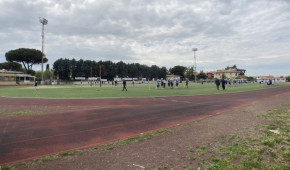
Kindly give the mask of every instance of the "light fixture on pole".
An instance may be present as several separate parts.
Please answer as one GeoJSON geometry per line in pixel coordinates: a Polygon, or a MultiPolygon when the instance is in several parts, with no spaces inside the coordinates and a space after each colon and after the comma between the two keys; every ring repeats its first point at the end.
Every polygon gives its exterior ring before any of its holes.
{"type": "Polygon", "coordinates": [[[42,60],[41,58],[42,67],[41,80],[41,84],[44,84],[43,75],[43,59],[45,55],[44,54],[44,25],[47,25],[48,21],[47,19],[43,18],[39,18],[39,21],[42,25],[42,60]]]}
{"type": "Polygon", "coordinates": [[[194,69],[195,73],[195,83],[197,81],[196,78],[197,71],[196,68],[196,51],[198,51],[198,49],[197,48],[193,48],[192,50],[194,53],[195,67],[194,69]]]}

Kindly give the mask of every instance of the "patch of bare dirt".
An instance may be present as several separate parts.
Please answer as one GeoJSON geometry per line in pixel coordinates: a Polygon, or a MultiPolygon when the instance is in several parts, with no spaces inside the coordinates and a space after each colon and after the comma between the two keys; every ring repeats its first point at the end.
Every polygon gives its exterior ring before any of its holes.
{"type": "Polygon", "coordinates": [[[129,144],[111,150],[99,149],[86,149],[83,154],[79,155],[64,157],[55,160],[44,162],[32,162],[31,165],[19,167],[19,169],[47,170],[50,169],[68,169],[72,170],[77,169],[90,169],[107,170],[125,170],[148,169],[164,168],[173,169],[183,169],[191,166],[196,168],[201,167],[198,162],[201,158],[196,158],[196,160],[190,162],[188,159],[191,154],[189,148],[194,148],[205,144],[210,145],[214,145],[217,143],[221,136],[225,135],[241,133],[241,132],[260,124],[265,124],[268,122],[264,119],[257,116],[259,115],[266,114],[270,110],[284,107],[290,103],[290,95],[288,94],[262,101],[259,103],[220,114],[209,118],[178,126],[171,128],[172,133],[160,135],[146,141],[129,144]]]}

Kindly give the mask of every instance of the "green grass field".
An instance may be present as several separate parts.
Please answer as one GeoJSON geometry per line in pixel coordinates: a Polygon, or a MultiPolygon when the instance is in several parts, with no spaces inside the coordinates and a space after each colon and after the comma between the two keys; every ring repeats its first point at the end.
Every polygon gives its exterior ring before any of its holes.
{"type": "Polygon", "coordinates": [[[185,83],[181,83],[178,88],[169,89],[166,85],[165,89],[161,88],[157,89],[155,84],[135,84],[135,86],[128,84],[127,87],[128,91],[122,91],[122,85],[115,86],[109,85],[96,86],[80,85],[68,85],[46,86],[38,86],[36,91],[33,86],[17,86],[0,88],[0,97],[24,97],[47,98],[97,98],[120,97],[144,97],[167,96],[175,96],[196,95],[211,94],[228,93],[237,92],[270,88],[289,85],[289,83],[277,83],[273,86],[262,85],[255,83],[251,83],[247,85],[241,85],[231,86],[227,85],[225,91],[221,90],[218,91],[213,83],[204,83],[203,85],[194,83],[190,83],[188,88],[184,88],[185,83]]]}

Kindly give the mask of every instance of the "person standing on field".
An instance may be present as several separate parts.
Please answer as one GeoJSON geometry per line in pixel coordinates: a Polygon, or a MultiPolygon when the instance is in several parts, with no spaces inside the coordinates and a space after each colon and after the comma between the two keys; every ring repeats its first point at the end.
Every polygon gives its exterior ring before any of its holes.
{"type": "Polygon", "coordinates": [[[218,91],[219,89],[220,83],[219,79],[216,79],[215,82],[217,89],[218,91]]]}
{"type": "Polygon", "coordinates": [[[226,82],[223,78],[222,81],[222,86],[223,90],[225,90],[225,86],[226,82]]]}
{"type": "Polygon", "coordinates": [[[160,86],[160,81],[159,78],[156,82],[157,84],[157,88],[161,87],[160,86]]]}
{"type": "Polygon", "coordinates": [[[123,90],[121,91],[124,91],[124,88],[127,92],[126,84],[126,80],[123,80],[123,90]]]}
{"type": "Polygon", "coordinates": [[[173,88],[173,79],[171,79],[170,82],[171,88],[173,88]]]}
{"type": "Polygon", "coordinates": [[[34,84],[35,90],[37,90],[37,82],[36,80],[34,84]]]}

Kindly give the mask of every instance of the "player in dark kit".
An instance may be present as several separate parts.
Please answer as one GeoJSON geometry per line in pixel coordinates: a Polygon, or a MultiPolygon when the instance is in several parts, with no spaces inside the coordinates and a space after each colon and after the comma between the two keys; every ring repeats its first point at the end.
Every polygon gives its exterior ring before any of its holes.
{"type": "Polygon", "coordinates": [[[37,82],[36,80],[34,84],[35,90],[37,89],[37,82]]]}
{"type": "Polygon", "coordinates": [[[126,83],[126,82],[127,81],[123,80],[123,90],[122,90],[123,92],[125,88],[127,92],[126,83]]]}
{"type": "Polygon", "coordinates": [[[219,79],[216,79],[215,82],[217,89],[218,91],[219,89],[220,83],[219,79]]]}
{"type": "Polygon", "coordinates": [[[223,78],[222,81],[222,86],[223,90],[225,90],[225,86],[226,82],[223,78]]]}

